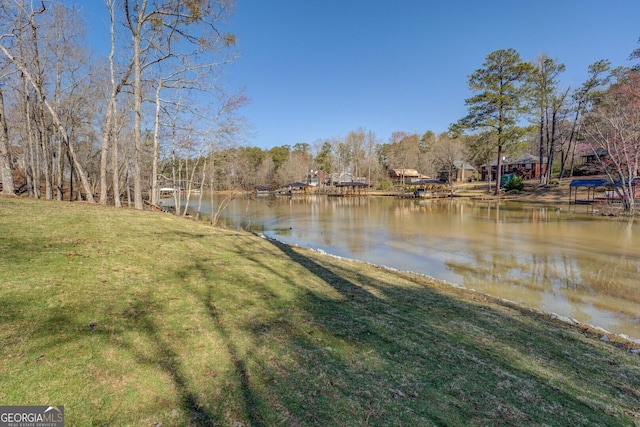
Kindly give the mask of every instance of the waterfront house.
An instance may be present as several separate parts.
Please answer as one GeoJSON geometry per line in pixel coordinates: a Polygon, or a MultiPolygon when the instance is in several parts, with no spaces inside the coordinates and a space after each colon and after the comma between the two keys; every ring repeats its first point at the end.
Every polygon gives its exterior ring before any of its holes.
{"type": "Polygon", "coordinates": [[[476,168],[466,162],[459,160],[454,160],[450,166],[446,166],[441,168],[438,172],[438,178],[443,181],[449,182],[449,176],[451,173],[451,183],[470,181],[473,177],[476,172],[476,168]]]}
{"type": "Polygon", "coordinates": [[[429,177],[425,175],[421,174],[415,169],[399,168],[401,169],[389,169],[389,177],[395,185],[401,185],[408,184],[414,181],[422,179],[428,179],[429,177]]]}
{"type": "MultiPolygon", "coordinates": [[[[536,179],[546,172],[547,164],[547,158],[544,157],[541,165],[539,157],[528,153],[527,153],[519,158],[512,160],[505,158],[502,163],[502,168],[501,175],[510,174],[514,173],[524,179],[536,179]]],[[[496,179],[497,165],[497,161],[495,160],[489,163],[489,167],[483,165],[480,170],[481,180],[486,181],[487,179],[490,167],[492,181],[496,179]]]]}

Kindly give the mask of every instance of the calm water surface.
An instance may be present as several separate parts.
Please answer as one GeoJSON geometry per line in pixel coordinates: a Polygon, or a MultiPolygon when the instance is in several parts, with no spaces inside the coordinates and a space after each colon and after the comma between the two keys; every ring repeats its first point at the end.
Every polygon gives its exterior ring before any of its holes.
{"type": "MultiPolygon", "coordinates": [[[[618,219],[607,219],[587,213],[586,206],[557,208],[508,202],[482,202],[466,200],[424,200],[383,197],[349,198],[319,196],[295,197],[235,199],[224,212],[224,220],[230,227],[250,229],[288,243],[325,251],[332,254],[423,274],[547,311],[571,317],[640,340],[640,224],[618,219]]],[[[210,213],[211,207],[203,202],[202,213],[210,213]]]]}

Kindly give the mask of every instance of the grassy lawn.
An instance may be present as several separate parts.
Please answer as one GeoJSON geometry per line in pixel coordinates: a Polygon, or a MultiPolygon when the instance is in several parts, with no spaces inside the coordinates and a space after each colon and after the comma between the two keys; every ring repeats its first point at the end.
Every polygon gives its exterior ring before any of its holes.
{"type": "Polygon", "coordinates": [[[274,243],[248,233],[213,228],[161,213],[131,211],[83,204],[0,198],[0,405],[63,405],[68,426],[201,426],[391,425],[395,426],[464,425],[528,425],[591,426],[640,425],[640,357],[630,352],[630,344],[601,341],[599,335],[552,320],[548,316],[408,274],[388,271],[274,243]]]}

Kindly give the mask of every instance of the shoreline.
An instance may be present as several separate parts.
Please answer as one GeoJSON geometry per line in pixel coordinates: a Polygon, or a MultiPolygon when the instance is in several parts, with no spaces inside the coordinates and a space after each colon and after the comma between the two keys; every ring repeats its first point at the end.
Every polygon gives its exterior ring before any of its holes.
{"type": "Polygon", "coordinates": [[[514,309],[532,315],[539,315],[579,329],[585,336],[609,343],[619,348],[631,352],[636,355],[640,355],[640,337],[631,337],[625,334],[617,334],[599,326],[579,321],[571,317],[552,312],[542,310],[505,298],[493,296],[466,286],[433,277],[427,274],[399,269],[381,264],[376,264],[356,259],[339,256],[320,249],[309,248],[284,242],[267,236],[261,233],[251,233],[255,236],[302,251],[309,251],[330,258],[384,270],[396,274],[428,281],[431,285],[435,284],[465,293],[467,297],[473,300],[480,299],[485,302],[489,302],[514,309]]]}
{"type": "MultiPolygon", "coordinates": [[[[625,343],[632,344],[636,350],[640,350],[640,337],[631,337],[623,333],[615,333],[600,326],[579,321],[569,316],[542,310],[505,298],[493,296],[460,284],[436,278],[427,274],[408,270],[402,270],[382,264],[376,264],[354,258],[344,257],[330,253],[322,249],[300,246],[269,237],[263,234],[245,230],[245,232],[276,243],[301,250],[309,251],[332,258],[385,270],[396,274],[418,278],[464,292],[469,293],[468,297],[472,299],[481,298],[485,301],[491,301],[497,304],[510,307],[533,314],[547,317],[578,328],[585,334],[589,333],[593,339],[606,340],[619,347],[625,343]]],[[[480,200],[490,202],[511,202],[537,204],[546,204],[554,207],[560,202],[561,192],[556,192],[556,196],[540,198],[530,194],[525,198],[514,195],[489,196],[490,198],[480,200]]],[[[104,206],[97,204],[91,204],[84,201],[62,201],[71,204],[80,204],[88,206],[104,206]]],[[[615,220],[620,220],[622,216],[598,215],[598,219],[615,220]]],[[[452,199],[472,199],[473,195],[455,195],[452,199]]],[[[372,194],[368,196],[379,197],[385,197],[389,195],[372,194]]],[[[193,216],[181,217],[193,221],[193,216]]],[[[127,210],[136,211],[131,208],[123,208],[127,210]]],[[[635,220],[635,218],[629,217],[629,219],[635,220]]],[[[12,198],[17,196],[6,196],[12,198]]]]}

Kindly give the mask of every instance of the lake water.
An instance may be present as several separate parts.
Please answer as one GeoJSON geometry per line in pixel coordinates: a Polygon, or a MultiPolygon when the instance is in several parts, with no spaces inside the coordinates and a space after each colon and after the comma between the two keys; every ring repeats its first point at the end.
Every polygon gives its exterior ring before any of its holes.
{"type": "MultiPolygon", "coordinates": [[[[588,207],[564,204],[560,207],[533,205],[511,202],[488,202],[457,199],[426,200],[385,197],[346,198],[321,196],[242,198],[233,200],[223,212],[224,221],[229,227],[249,229],[284,242],[314,249],[321,249],[328,253],[422,274],[546,311],[556,313],[640,340],[640,224],[624,219],[610,219],[588,213],[588,207]]],[[[209,204],[203,202],[202,211],[206,216],[211,210],[209,204]]]]}

